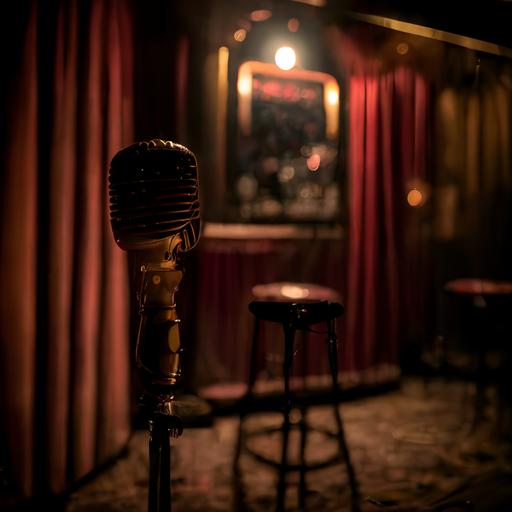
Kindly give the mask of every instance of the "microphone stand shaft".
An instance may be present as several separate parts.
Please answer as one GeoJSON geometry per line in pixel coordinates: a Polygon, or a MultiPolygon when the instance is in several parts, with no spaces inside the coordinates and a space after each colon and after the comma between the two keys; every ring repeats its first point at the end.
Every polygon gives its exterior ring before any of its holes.
{"type": "Polygon", "coordinates": [[[157,413],[153,418],[149,420],[149,481],[148,512],[171,512],[171,447],[170,443],[171,431],[171,426],[165,421],[166,417],[157,413]]]}

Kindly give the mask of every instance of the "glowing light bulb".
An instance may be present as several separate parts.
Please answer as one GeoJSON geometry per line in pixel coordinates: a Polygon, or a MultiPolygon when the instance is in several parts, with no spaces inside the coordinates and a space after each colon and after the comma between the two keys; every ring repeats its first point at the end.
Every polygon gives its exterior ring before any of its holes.
{"type": "Polygon", "coordinates": [[[296,60],[296,55],[294,50],[290,47],[281,47],[276,51],[275,58],[275,62],[277,66],[281,69],[286,70],[290,70],[295,66],[296,60]]]}

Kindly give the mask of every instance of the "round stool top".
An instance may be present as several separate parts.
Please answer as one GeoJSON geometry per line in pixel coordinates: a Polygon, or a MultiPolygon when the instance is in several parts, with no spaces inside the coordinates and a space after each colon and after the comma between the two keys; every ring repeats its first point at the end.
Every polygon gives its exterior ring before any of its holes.
{"type": "Polygon", "coordinates": [[[508,281],[502,281],[485,279],[465,278],[449,281],[445,286],[445,291],[455,294],[462,295],[468,295],[472,296],[477,295],[491,295],[495,296],[500,295],[512,295],[512,282],[508,281]]]}
{"type": "Polygon", "coordinates": [[[300,302],[319,301],[340,302],[340,294],[332,288],[309,283],[282,281],[256,285],[252,289],[253,296],[258,300],[284,301],[283,302],[295,301],[300,302]]]}

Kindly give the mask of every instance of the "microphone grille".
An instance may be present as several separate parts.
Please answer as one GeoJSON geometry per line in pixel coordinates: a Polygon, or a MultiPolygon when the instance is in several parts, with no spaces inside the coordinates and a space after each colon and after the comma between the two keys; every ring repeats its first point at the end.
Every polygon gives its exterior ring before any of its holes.
{"type": "Polygon", "coordinates": [[[139,142],[123,148],[112,158],[109,173],[109,193],[111,225],[116,242],[124,250],[141,249],[171,236],[179,234],[182,240],[182,250],[187,252],[197,244],[201,228],[199,200],[199,187],[197,171],[197,161],[194,153],[183,145],[158,139],[153,139],[146,142],[139,142]]]}

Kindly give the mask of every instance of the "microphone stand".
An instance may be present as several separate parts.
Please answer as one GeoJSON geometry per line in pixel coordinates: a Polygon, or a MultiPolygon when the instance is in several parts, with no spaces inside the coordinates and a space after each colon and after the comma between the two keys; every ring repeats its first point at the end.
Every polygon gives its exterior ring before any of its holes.
{"type": "Polygon", "coordinates": [[[173,395],[167,398],[159,400],[154,403],[148,422],[149,432],[149,475],[148,498],[148,512],[171,512],[171,437],[179,437],[183,431],[182,419],[172,411],[173,395]]]}
{"type": "Polygon", "coordinates": [[[171,512],[171,438],[178,438],[183,433],[182,404],[175,398],[175,387],[181,376],[181,360],[182,350],[180,341],[179,326],[180,321],[177,316],[174,295],[184,273],[178,267],[176,255],[181,242],[178,236],[170,239],[169,250],[165,252],[168,259],[162,262],[143,265],[139,268],[142,274],[140,293],[138,294],[140,319],[136,350],[136,362],[144,391],[139,403],[148,411],[149,457],[148,512],[171,512]]]}
{"type": "Polygon", "coordinates": [[[139,326],[136,347],[136,363],[143,391],[140,403],[148,410],[149,448],[149,479],[148,512],[169,512],[171,507],[171,437],[178,437],[183,433],[184,420],[193,410],[185,401],[176,399],[176,386],[181,377],[181,357],[183,352],[180,340],[179,324],[174,297],[183,275],[179,256],[196,245],[200,232],[197,162],[194,154],[186,147],[171,141],[154,139],[133,144],[119,151],[112,159],[109,172],[110,215],[114,238],[121,249],[132,250],[141,255],[141,262],[137,276],[141,280],[137,296],[139,308],[139,326]]]}

